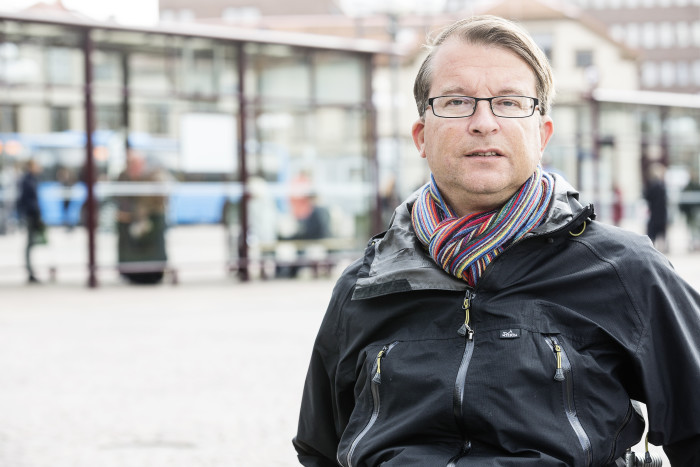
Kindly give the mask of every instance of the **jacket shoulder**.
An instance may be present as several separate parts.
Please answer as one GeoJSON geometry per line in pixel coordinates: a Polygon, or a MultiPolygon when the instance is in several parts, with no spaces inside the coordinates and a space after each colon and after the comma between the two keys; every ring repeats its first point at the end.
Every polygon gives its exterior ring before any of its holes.
{"type": "Polygon", "coordinates": [[[601,259],[616,265],[634,270],[644,266],[648,267],[669,266],[669,261],[665,256],[655,249],[649,237],[632,231],[601,222],[593,221],[588,227],[590,235],[583,235],[574,239],[584,244],[601,259]]]}

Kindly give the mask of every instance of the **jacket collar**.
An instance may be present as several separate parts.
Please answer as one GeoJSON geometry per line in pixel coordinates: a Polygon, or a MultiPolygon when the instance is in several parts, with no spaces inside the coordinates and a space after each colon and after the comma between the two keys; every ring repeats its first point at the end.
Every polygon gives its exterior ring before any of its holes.
{"type": "MultiPolygon", "coordinates": [[[[411,218],[411,210],[421,190],[417,190],[395,210],[389,229],[371,240],[370,246],[374,250],[364,258],[368,263],[367,273],[357,280],[352,299],[370,298],[389,294],[414,290],[430,290],[463,291],[467,289],[467,283],[451,275],[438,266],[429,255],[414,233],[411,218]]],[[[554,192],[547,216],[544,222],[524,238],[542,235],[549,235],[568,228],[572,222],[586,213],[592,215],[592,206],[583,206],[578,199],[579,194],[564,178],[556,174],[552,174],[555,180],[554,192]]]]}

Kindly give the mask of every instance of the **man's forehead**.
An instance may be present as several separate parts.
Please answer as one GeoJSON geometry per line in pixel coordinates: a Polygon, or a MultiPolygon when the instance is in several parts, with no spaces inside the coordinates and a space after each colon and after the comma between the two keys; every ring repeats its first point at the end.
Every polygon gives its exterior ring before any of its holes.
{"type": "Polygon", "coordinates": [[[527,62],[510,49],[497,45],[474,43],[454,38],[442,44],[439,49],[435,51],[432,74],[432,89],[444,93],[461,94],[471,92],[472,88],[483,85],[479,80],[486,80],[491,91],[499,95],[516,94],[530,95],[536,88],[536,77],[534,72],[527,62]]]}

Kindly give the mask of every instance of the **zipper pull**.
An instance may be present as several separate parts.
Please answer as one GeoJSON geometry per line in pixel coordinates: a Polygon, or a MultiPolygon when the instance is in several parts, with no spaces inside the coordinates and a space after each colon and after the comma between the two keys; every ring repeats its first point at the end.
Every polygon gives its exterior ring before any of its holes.
{"type": "Polygon", "coordinates": [[[470,313],[471,301],[474,297],[474,295],[469,289],[465,296],[463,304],[463,309],[465,313],[465,320],[461,327],[459,328],[458,333],[461,336],[467,336],[467,340],[472,340],[474,333],[473,329],[469,326],[470,318],[470,313]]]}
{"type": "Polygon", "coordinates": [[[387,352],[388,348],[387,346],[384,346],[380,352],[378,354],[376,360],[376,369],[374,377],[372,378],[372,382],[377,384],[381,384],[381,360],[387,352]]]}
{"type": "Polygon", "coordinates": [[[562,351],[560,344],[554,343],[554,349],[556,353],[557,361],[557,366],[556,371],[554,376],[554,380],[559,381],[565,381],[564,373],[562,367],[562,359],[561,355],[562,351]]]}

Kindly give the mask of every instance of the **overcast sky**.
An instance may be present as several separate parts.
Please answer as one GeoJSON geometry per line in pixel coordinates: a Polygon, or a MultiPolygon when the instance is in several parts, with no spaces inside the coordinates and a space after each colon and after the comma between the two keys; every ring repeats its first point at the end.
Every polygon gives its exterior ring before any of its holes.
{"type": "MultiPolygon", "coordinates": [[[[62,0],[65,7],[71,9],[76,10],[86,15],[97,19],[104,20],[112,17],[120,23],[126,24],[147,25],[156,23],[158,15],[158,0],[62,0]]],[[[7,11],[17,10],[31,6],[32,4],[39,3],[39,0],[0,0],[0,9],[7,11]]],[[[56,0],[40,0],[46,3],[56,3],[56,0]]]]}

